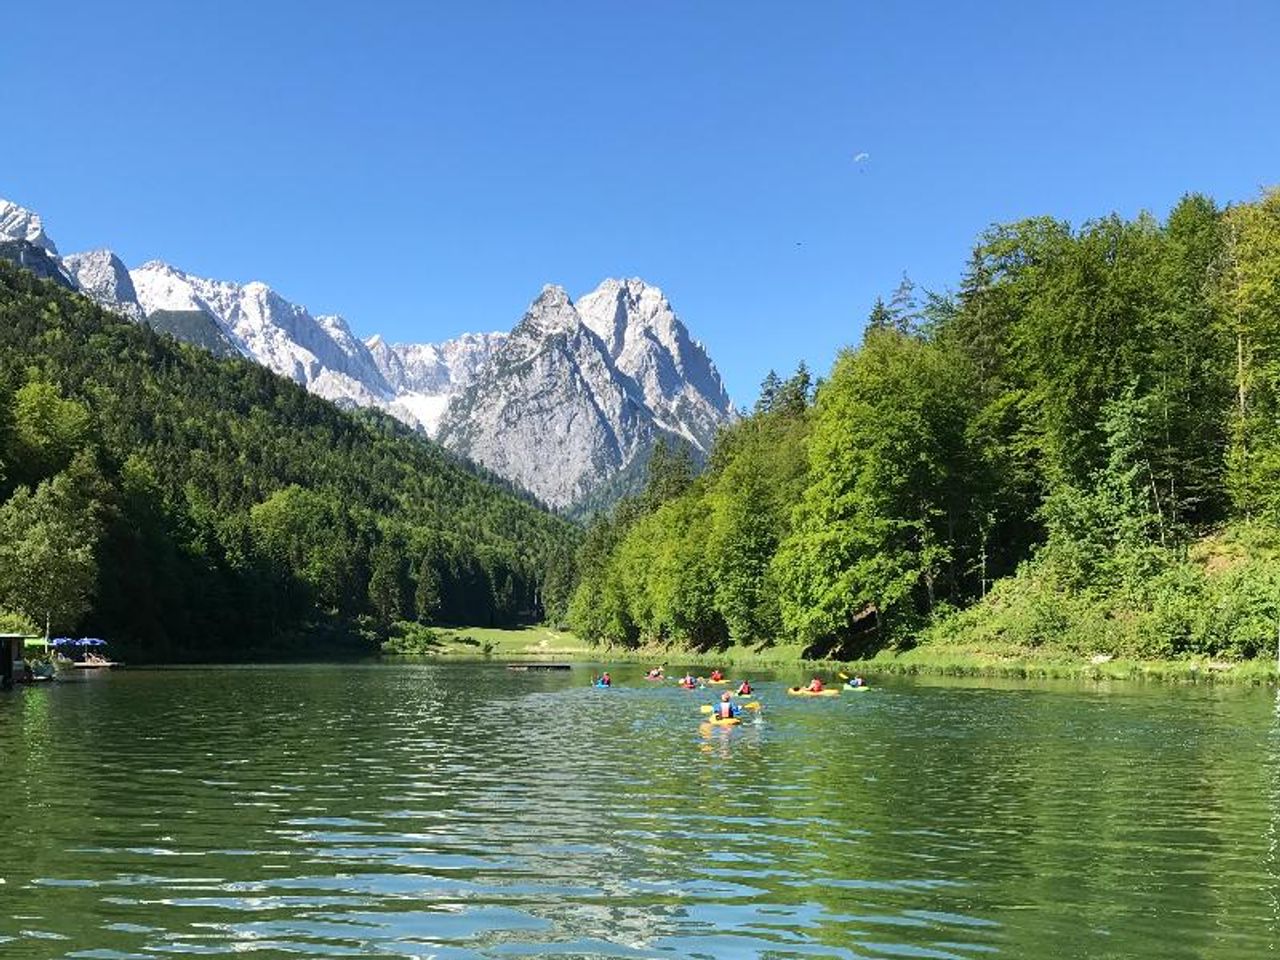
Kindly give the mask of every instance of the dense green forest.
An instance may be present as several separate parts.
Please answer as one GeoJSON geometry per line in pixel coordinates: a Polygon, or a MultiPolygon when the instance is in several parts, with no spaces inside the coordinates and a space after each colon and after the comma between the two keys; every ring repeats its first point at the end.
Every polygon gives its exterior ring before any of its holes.
{"type": "Polygon", "coordinates": [[[888,302],[876,302],[859,346],[841,352],[827,378],[813,386],[804,368],[785,381],[771,374],[752,414],[723,432],[706,471],[696,478],[667,455],[656,457],[649,490],[591,526],[582,546],[569,620],[587,638],[621,644],[660,642],[704,648],[794,642],[810,655],[860,656],[921,643],[965,643],[1016,652],[1040,648],[1152,658],[1197,655],[1244,658],[1275,649],[1280,581],[1280,191],[1221,209],[1204,196],[1185,196],[1164,220],[1110,216],[1074,228],[1048,217],[995,226],[978,239],[955,293],[920,295],[906,278],[888,302]]]}
{"type": "Polygon", "coordinates": [[[255,363],[219,358],[101,310],[86,299],[0,261],[0,622],[40,631],[91,633],[109,637],[123,655],[143,659],[229,658],[325,641],[367,643],[406,623],[510,624],[567,603],[577,530],[380,414],[348,414],[255,363]]]}

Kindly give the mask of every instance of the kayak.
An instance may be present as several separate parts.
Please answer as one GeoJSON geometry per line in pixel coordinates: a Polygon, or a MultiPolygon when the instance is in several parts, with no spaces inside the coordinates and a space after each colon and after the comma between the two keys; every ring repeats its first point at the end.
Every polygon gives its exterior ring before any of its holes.
{"type": "Polygon", "coordinates": [[[716,717],[712,717],[704,721],[714,726],[729,726],[740,725],[742,721],[737,717],[722,718],[716,717]]]}
{"type": "Polygon", "coordinates": [[[792,687],[787,690],[788,695],[798,696],[821,697],[834,697],[839,696],[841,692],[839,688],[827,688],[817,692],[811,691],[806,688],[796,687],[792,687]]]}
{"type": "Polygon", "coordinates": [[[732,695],[741,699],[749,699],[755,697],[755,692],[743,694],[735,693],[732,695]]]}
{"type": "Polygon", "coordinates": [[[710,685],[726,685],[732,682],[727,679],[722,679],[718,680],[710,679],[705,682],[710,685]]]}
{"type": "Polygon", "coordinates": [[[698,688],[698,684],[693,684],[677,683],[677,686],[681,688],[690,690],[698,688]]]}
{"type": "Polygon", "coordinates": [[[842,689],[851,692],[864,692],[871,689],[869,685],[854,686],[847,684],[845,684],[842,689]]]}

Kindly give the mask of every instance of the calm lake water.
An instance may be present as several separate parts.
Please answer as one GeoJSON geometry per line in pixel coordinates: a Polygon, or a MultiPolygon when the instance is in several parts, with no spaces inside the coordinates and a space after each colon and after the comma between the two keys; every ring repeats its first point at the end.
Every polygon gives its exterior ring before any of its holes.
{"type": "Polygon", "coordinates": [[[783,696],[781,681],[763,684],[764,722],[733,729],[699,729],[697,706],[710,695],[641,683],[635,671],[614,691],[588,689],[586,667],[565,674],[509,673],[499,665],[373,666],[126,671],[76,683],[0,695],[0,814],[0,957],[112,958],[251,953],[257,957],[600,957],[1255,958],[1280,951],[1280,717],[1274,692],[1256,690],[887,682],[872,692],[819,702],[783,696]]]}

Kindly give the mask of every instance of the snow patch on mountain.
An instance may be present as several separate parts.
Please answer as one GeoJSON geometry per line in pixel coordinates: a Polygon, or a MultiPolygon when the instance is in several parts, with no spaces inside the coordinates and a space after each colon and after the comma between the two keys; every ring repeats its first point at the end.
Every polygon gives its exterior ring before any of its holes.
{"type": "Polygon", "coordinates": [[[412,425],[420,426],[433,437],[450,400],[470,383],[507,338],[505,333],[467,334],[438,344],[387,344],[379,334],[364,341],[380,373],[396,394],[385,410],[412,425]]]}
{"type": "Polygon", "coordinates": [[[150,261],[131,273],[138,296],[147,314],[158,310],[203,310],[215,318],[236,345],[250,358],[332,400],[346,399],[361,405],[375,405],[391,400],[392,391],[379,372],[365,344],[353,335],[343,318],[331,315],[313,317],[304,306],[291,303],[259,280],[244,284],[195,277],[160,261],[150,261]]]}
{"type": "Polygon", "coordinates": [[[439,438],[443,444],[525,487],[552,506],[570,508],[606,491],[615,494],[638,479],[655,443],[662,437],[686,440],[700,458],[710,451],[717,429],[736,416],[719,375],[701,343],[693,340],[660,289],[637,279],[608,279],[575,303],[563,287],[546,285],[511,333],[466,334],[440,343],[387,343],[380,335],[361,341],[340,315],[311,313],[261,282],[240,283],[197,277],[157,259],[130,271],[108,249],[59,257],[37,214],[0,199],[0,256],[93,297],[97,302],[137,321],[154,315],[158,328],[222,354],[233,350],[343,406],[376,407],[439,438]]]}

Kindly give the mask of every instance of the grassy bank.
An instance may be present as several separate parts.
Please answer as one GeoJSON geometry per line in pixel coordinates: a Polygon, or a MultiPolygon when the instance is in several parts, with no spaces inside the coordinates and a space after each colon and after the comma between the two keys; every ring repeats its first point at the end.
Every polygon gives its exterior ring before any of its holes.
{"type": "Polygon", "coordinates": [[[1257,685],[1277,683],[1277,664],[1271,660],[1217,661],[1204,658],[1141,660],[1095,656],[1085,659],[1026,651],[1000,652],[958,649],[954,647],[925,646],[901,653],[883,653],[872,658],[841,665],[845,671],[856,670],[867,674],[922,675],[1024,679],[1076,679],[1101,681],[1126,680],[1186,683],[1227,683],[1257,685]]]}
{"type": "Polygon", "coordinates": [[[449,658],[468,658],[483,657],[507,660],[536,660],[540,659],[591,660],[599,653],[572,633],[534,625],[515,628],[459,627],[434,630],[440,643],[428,655],[449,658]]]}
{"type": "Polygon", "coordinates": [[[782,645],[760,648],[730,647],[723,651],[703,652],[664,647],[615,648],[590,645],[573,634],[537,625],[513,629],[487,628],[451,628],[438,631],[441,643],[430,655],[448,659],[559,660],[574,662],[614,662],[750,668],[799,668],[833,674],[839,671],[871,675],[920,675],[1022,679],[1130,680],[1185,683],[1275,684],[1280,677],[1274,660],[1221,661],[1204,658],[1142,660],[1096,656],[1084,658],[1053,651],[1014,647],[973,647],[957,645],[926,644],[904,652],[885,652],[863,661],[806,660],[801,645],[782,645]]]}

